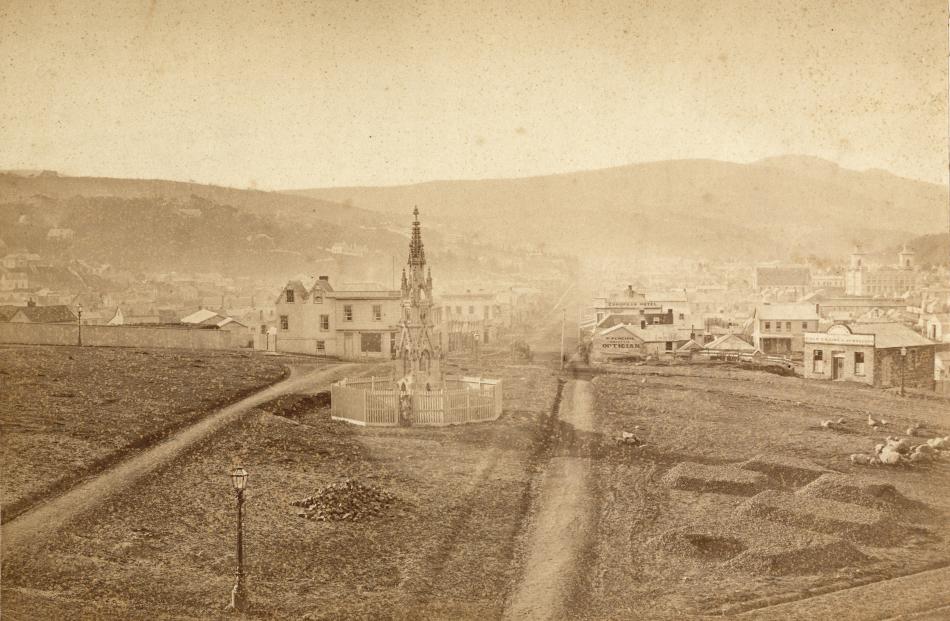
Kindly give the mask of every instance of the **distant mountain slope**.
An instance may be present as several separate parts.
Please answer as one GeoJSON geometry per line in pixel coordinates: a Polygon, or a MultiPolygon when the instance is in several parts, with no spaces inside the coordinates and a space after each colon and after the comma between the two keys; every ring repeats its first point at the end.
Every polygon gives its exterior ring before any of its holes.
{"type": "MultiPolygon", "coordinates": [[[[940,234],[927,235],[916,238],[907,242],[907,247],[916,253],[915,259],[917,264],[926,267],[937,265],[950,266],[950,233],[944,233],[940,234]]],[[[899,248],[893,248],[894,252],[899,248]]]]}
{"type": "Polygon", "coordinates": [[[867,246],[888,247],[915,235],[938,232],[945,224],[949,188],[894,176],[882,171],[851,171],[817,158],[789,156],[747,164],[702,160],[677,160],[530,178],[435,182],[393,187],[336,188],[298,190],[296,194],[388,213],[403,212],[416,204],[429,216],[503,243],[545,244],[578,252],[594,251],[717,257],[781,257],[793,254],[840,255],[860,240],[867,246]]]}
{"type": "Polygon", "coordinates": [[[390,216],[313,198],[168,181],[61,177],[53,175],[31,176],[0,174],[0,239],[7,249],[28,249],[41,254],[47,261],[79,259],[109,264],[119,269],[150,273],[169,271],[217,271],[230,276],[245,275],[272,277],[289,272],[313,269],[316,262],[329,257],[325,249],[339,241],[392,253],[405,247],[405,237],[391,232],[390,216]],[[49,230],[55,228],[70,229],[69,238],[52,238],[49,230]]]}
{"type": "Polygon", "coordinates": [[[0,203],[12,203],[45,198],[57,202],[76,197],[104,197],[128,199],[156,199],[187,200],[197,197],[219,205],[228,205],[251,214],[284,219],[321,221],[339,225],[346,224],[374,224],[380,221],[379,215],[354,207],[319,199],[277,193],[173,181],[42,175],[27,176],[18,174],[0,173],[0,203]]]}

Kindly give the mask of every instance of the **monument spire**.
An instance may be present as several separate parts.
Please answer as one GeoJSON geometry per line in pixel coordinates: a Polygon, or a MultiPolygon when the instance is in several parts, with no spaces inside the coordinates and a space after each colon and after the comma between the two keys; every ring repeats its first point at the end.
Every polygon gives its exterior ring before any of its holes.
{"type": "Polygon", "coordinates": [[[419,211],[417,206],[413,210],[414,220],[412,224],[411,233],[409,264],[411,266],[425,266],[425,259],[424,248],[421,236],[421,227],[419,219],[419,211]]]}

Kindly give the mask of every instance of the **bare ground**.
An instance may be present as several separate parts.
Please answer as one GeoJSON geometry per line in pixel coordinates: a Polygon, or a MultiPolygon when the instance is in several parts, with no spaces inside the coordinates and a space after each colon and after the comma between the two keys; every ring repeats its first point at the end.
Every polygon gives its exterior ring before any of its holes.
{"type": "MultiPolygon", "coordinates": [[[[577,558],[589,544],[588,538],[592,519],[589,481],[590,463],[587,457],[558,454],[559,445],[555,449],[556,455],[545,464],[540,484],[540,491],[532,521],[527,526],[530,530],[523,573],[505,612],[505,617],[511,619],[555,619],[564,617],[577,581],[576,572],[577,558]]],[[[559,420],[568,437],[593,432],[593,393],[589,382],[581,380],[569,382],[560,406],[559,420]]]]}
{"type": "Polygon", "coordinates": [[[208,416],[165,441],[141,453],[94,477],[56,498],[40,504],[2,526],[2,550],[5,555],[20,546],[33,544],[59,529],[82,512],[95,508],[110,496],[133,484],[139,479],[174,460],[190,447],[203,440],[239,418],[250,409],[279,395],[324,384],[342,376],[356,365],[336,365],[301,374],[272,386],[208,416]]]}
{"type": "Polygon", "coordinates": [[[540,419],[549,411],[556,383],[550,369],[539,365],[501,366],[490,373],[505,379],[505,413],[497,423],[440,429],[366,429],[330,421],[326,407],[306,405],[293,395],[260,404],[227,426],[95,507],[74,516],[57,535],[4,555],[3,611],[11,618],[225,618],[224,605],[233,580],[233,499],[225,473],[238,460],[251,472],[247,497],[246,543],[253,618],[432,618],[477,619],[500,617],[508,590],[516,580],[516,544],[528,506],[533,454],[537,452],[540,419]],[[340,479],[353,478],[397,497],[387,514],[360,522],[317,522],[300,518],[290,503],[340,479]]]}
{"type": "Polygon", "coordinates": [[[65,489],[214,411],[285,377],[287,369],[282,359],[245,352],[200,352],[180,350],[81,347],[5,346],[0,347],[0,448],[3,485],[0,500],[3,506],[3,521],[7,521],[40,500],[65,489]]]}

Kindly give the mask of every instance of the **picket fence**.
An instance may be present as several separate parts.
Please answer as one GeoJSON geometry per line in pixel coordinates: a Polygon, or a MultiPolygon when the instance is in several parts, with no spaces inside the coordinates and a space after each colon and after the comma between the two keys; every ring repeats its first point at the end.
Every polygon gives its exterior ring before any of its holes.
{"type": "Polygon", "coordinates": [[[338,382],[331,385],[331,415],[333,419],[365,426],[397,426],[401,423],[422,426],[444,426],[497,420],[502,410],[502,384],[500,380],[469,377],[446,378],[445,388],[427,391],[415,389],[409,392],[400,392],[391,378],[363,378],[338,382]],[[400,403],[401,399],[406,407],[408,415],[400,422],[400,403]]]}

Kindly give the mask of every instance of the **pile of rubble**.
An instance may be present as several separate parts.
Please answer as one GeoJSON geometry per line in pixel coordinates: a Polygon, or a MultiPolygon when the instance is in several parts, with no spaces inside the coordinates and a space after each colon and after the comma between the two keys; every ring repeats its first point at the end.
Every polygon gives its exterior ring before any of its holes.
{"type": "Polygon", "coordinates": [[[301,508],[297,512],[298,516],[313,520],[326,521],[360,521],[385,514],[386,510],[395,500],[395,496],[387,492],[363,484],[355,480],[347,479],[321,488],[314,495],[291,503],[293,506],[301,508]]]}

